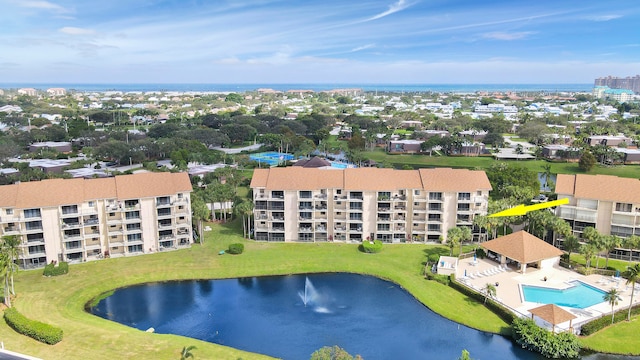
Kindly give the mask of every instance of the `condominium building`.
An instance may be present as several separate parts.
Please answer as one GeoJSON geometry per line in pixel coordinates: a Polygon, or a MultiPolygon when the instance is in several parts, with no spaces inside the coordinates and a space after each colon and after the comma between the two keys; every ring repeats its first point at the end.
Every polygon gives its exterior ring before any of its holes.
{"type": "Polygon", "coordinates": [[[54,179],[0,186],[0,235],[17,235],[21,239],[18,265],[25,268],[41,266],[52,261],[86,261],[100,259],[107,256],[114,257],[134,255],[187,246],[193,243],[190,202],[191,184],[187,173],[142,173],[140,174],[91,179],[54,179]]]}
{"type": "Polygon", "coordinates": [[[367,239],[377,239],[387,242],[422,241],[440,241],[446,238],[447,229],[457,226],[472,226],[474,215],[487,213],[488,197],[491,186],[485,172],[462,169],[439,168],[435,169],[401,170],[375,168],[337,169],[318,169],[296,167],[255,169],[251,184],[254,204],[254,232],[256,241],[361,241],[367,239]]]}
{"type": "MultiPolygon", "coordinates": [[[[594,227],[600,234],[615,235],[626,238],[632,235],[640,235],[640,180],[633,178],[626,178],[604,175],[590,175],[580,174],[574,175],[558,174],[556,184],[556,191],[558,199],[569,198],[569,204],[557,207],[556,215],[565,220],[571,225],[575,235],[581,238],[583,230],[587,227],[594,227]]],[[[614,252],[627,260],[629,255],[628,250],[620,249],[614,252]]],[[[640,256],[639,251],[633,251],[633,257],[640,256]]]]}

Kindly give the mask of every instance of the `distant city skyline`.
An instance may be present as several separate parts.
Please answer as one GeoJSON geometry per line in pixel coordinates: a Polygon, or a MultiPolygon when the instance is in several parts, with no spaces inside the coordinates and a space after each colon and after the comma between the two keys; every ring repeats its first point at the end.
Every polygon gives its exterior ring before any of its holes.
{"type": "Polygon", "coordinates": [[[423,84],[428,83],[592,83],[596,78],[610,75],[621,77],[637,75],[640,68],[640,40],[633,30],[640,19],[638,0],[623,0],[615,3],[587,0],[579,3],[543,0],[534,2],[488,1],[370,0],[348,2],[333,0],[318,1],[266,0],[210,1],[124,1],[90,2],[75,0],[0,0],[2,31],[0,35],[0,81],[30,83],[389,83],[423,84]]]}

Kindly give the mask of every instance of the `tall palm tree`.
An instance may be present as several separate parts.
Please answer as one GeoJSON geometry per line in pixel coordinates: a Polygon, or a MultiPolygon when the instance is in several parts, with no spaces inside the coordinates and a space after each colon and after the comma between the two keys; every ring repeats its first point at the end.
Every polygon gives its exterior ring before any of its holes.
{"type": "Polygon", "coordinates": [[[199,235],[199,241],[202,246],[203,238],[203,221],[209,219],[210,211],[200,193],[204,192],[200,191],[201,192],[192,194],[191,199],[192,216],[192,220],[196,222],[199,235]]]}
{"type": "Polygon", "coordinates": [[[10,291],[9,282],[9,275],[8,277],[9,271],[10,263],[8,255],[4,251],[0,251],[0,277],[2,280],[2,284],[4,291],[3,295],[4,297],[4,302],[7,307],[11,307],[10,291]]]}
{"type": "Polygon", "coordinates": [[[453,256],[453,250],[460,242],[462,234],[461,233],[461,229],[458,227],[453,227],[455,228],[450,228],[447,232],[447,243],[450,249],[450,256],[453,256]]]}
{"type": "Polygon", "coordinates": [[[603,247],[606,252],[606,256],[605,267],[606,269],[608,266],[608,262],[610,255],[611,251],[613,251],[617,248],[619,248],[622,244],[622,239],[619,237],[615,235],[605,235],[603,236],[602,237],[602,243],[603,247]]]}
{"type": "Polygon", "coordinates": [[[486,303],[488,297],[492,297],[491,298],[495,297],[496,293],[496,289],[495,285],[490,283],[485,283],[487,284],[483,287],[482,292],[485,296],[484,303],[486,303]]]}
{"type": "Polygon", "coordinates": [[[565,238],[563,242],[563,247],[566,252],[567,250],[569,260],[570,260],[570,256],[572,252],[581,250],[580,249],[581,245],[578,239],[575,235],[570,235],[566,237],[565,238]]]}
{"type": "Polygon", "coordinates": [[[640,236],[636,235],[633,235],[623,239],[623,246],[628,249],[629,249],[629,256],[628,263],[631,264],[632,259],[633,249],[637,249],[640,245],[640,236]]]}
{"type": "Polygon", "coordinates": [[[595,255],[597,256],[596,268],[599,268],[600,251],[604,250],[603,249],[602,241],[602,235],[595,228],[591,227],[586,227],[583,231],[583,237],[591,247],[593,247],[595,255]]]}
{"type": "Polygon", "coordinates": [[[544,185],[545,189],[549,187],[549,183],[551,175],[552,175],[551,170],[551,164],[547,163],[546,162],[543,166],[543,174],[545,177],[545,183],[544,185]]]}
{"type": "Polygon", "coordinates": [[[242,216],[243,232],[243,237],[248,238],[251,232],[251,216],[253,212],[253,202],[246,200],[244,200],[234,206],[234,211],[237,215],[242,216]]]}
{"type": "Polygon", "coordinates": [[[617,289],[614,288],[610,290],[603,296],[604,301],[608,302],[611,306],[611,322],[613,325],[614,319],[614,309],[613,311],[614,306],[618,305],[619,295],[619,291],[618,293],[617,289]]]}
{"type": "Polygon", "coordinates": [[[596,247],[592,244],[591,243],[587,243],[587,244],[581,246],[580,249],[580,253],[584,255],[585,259],[585,264],[588,269],[591,265],[591,262],[592,258],[595,254],[597,251],[596,247]]]}
{"type": "Polygon", "coordinates": [[[10,235],[8,236],[2,236],[2,251],[6,253],[8,257],[9,262],[8,267],[8,275],[10,276],[11,288],[11,294],[15,296],[14,281],[14,274],[19,269],[15,263],[18,258],[18,247],[20,243],[20,237],[16,235],[10,235]]]}
{"type": "Polygon", "coordinates": [[[460,229],[459,254],[463,253],[462,252],[462,244],[471,240],[472,238],[472,233],[470,228],[466,226],[459,227],[460,229]]]}
{"type": "Polygon", "coordinates": [[[630,321],[631,309],[633,302],[633,298],[635,289],[635,285],[638,280],[640,280],[640,263],[637,263],[633,266],[627,266],[627,285],[631,284],[631,289],[632,289],[628,311],[627,321],[630,321]]]}
{"type": "Polygon", "coordinates": [[[196,346],[195,346],[191,345],[193,346],[183,347],[183,348],[181,352],[181,360],[185,360],[189,358],[195,358],[192,352],[192,350],[196,350],[197,349],[196,346]]]}

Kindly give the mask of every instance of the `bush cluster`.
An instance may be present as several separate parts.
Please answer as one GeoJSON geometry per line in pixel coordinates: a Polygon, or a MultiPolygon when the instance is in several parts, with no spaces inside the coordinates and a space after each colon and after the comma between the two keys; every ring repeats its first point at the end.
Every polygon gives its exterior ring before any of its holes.
{"type": "Polygon", "coordinates": [[[52,345],[61,341],[63,337],[63,330],[54,326],[37,321],[31,320],[25,317],[14,308],[9,308],[4,311],[4,318],[7,324],[19,333],[30,337],[41,342],[52,345]]]}
{"type": "Polygon", "coordinates": [[[244,244],[240,243],[232,243],[234,244],[230,244],[228,249],[227,252],[231,254],[242,254],[244,250],[244,244]]]}
{"type": "Polygon", "coordinates": [[[69,270],[69,267],[67,262],[60,262],[57,267],[52,263],[46,265],[44,269],[43,274],[45,276],[56,276],[60,275],[67,274],[69,270]]]}
{"type": "Polygon", "coordinates": [[[555,335],[551,332],[536,325],[533,320],[516,318],[512,324],[514,340],[523,348],[537,352],[548,358],[559,359],[572,359],[579,358],[580,345],[576,336],[569,332],[563,332],[555,335]]]}
{"type": "Polygon", "coordinates": [[[372,241],[368,240],[366,240],[362,242],[362,250],[366,253],[377,253],[381,251],[382,249],[383,244],[381,240],[376,240],[372,241]]]}
{"type": "MultiPolygon", "coordinates": [[[[592,320],[582,325],[581,330],[581,336],[587,336],[592,334],[612,324],[610,315],[605,315],[605,316],[592,320]]],[[[628,315],[628,308],[626,308],[618,311],[614,314],[614,318],[613,322],[616,323],[626,320],[628,315]]],[[[631,314],[632,316],[640,314],[640,305],[634,305],[631,310],[631,314]]]]}

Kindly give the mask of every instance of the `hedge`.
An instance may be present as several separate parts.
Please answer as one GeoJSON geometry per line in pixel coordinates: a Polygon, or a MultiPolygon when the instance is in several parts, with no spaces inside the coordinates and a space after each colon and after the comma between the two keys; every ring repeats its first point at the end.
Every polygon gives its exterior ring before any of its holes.
{"type": "Polygon", "coordinates": [[[240,243],[233,243],[231,244],[230,244],[228,249],[227,252],[231,254],[242,254],[244,250],[244,244],[240,243]]]}
{"type": "Polygon", "coordinates": [[[37,321],[31,320],[25,317],[14,308],[9,308],[4,311],[4,318],[7,324],[19,333],[30,337],[41,342],[52,345],[61,341],[63,337],[63,330],[54,326],[37,321]]]}
{"type": "Polygon", "coordinates": [[[372,241],[368,240],[366,240],[362,242],[362,250],[367,253],[377,253],[381,251],[382,249],[383,244],[381,240],[376,240],[372,241]]]}
{"type": "Polygon", "coordinates": [[[513,335],[516,342],[523,348],[539,353],[548,358],[561,359],[572,359],[579,358],[581,348],[576,336],[569,332],[563,332],[555,334],[538,326],[533,320],[516,318],[512,323],[513,335]]]}
{"type": "MultiPolygon", "coordinates": [[[[582,325],[580,334],[583,336],[587,336],[599,331],[612,324],[611,318],[610,314],[608,315],[604,315],[601,317],[590,321],[582,325]]],[[[613,323],[617,323],[626,320],[628,315],[628,307],[627,307],[616,312],[615,311],[613,323]]],[[[640,305],[634,305],[631,310],[631,315],[634,316],[640,314],[640,305]]]]}
{"type": "Polygon", "coordinates": [[[57,267],[52,263],[46,265],[44,269],[43,274],[45,276],[56,276],[60,275],[67,274],[69,270],[69,266],[67,262],[60,262],[57,267]]]}

